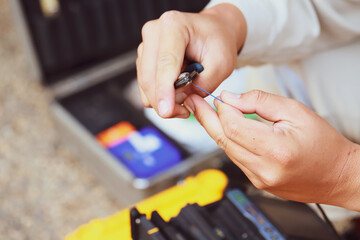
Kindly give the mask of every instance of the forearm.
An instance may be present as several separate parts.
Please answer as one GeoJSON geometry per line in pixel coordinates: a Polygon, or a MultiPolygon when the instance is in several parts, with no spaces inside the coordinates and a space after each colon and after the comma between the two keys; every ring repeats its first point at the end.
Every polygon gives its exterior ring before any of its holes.
{"type": "Polygon", "coordinates": [[[345,153],[345,158],[346,158],[344,166],[339,177],[338,182],[331,195],[329,200],[329,204],[337,205],[342,207],[360,212],[360,145],[354,143],[350,143],[350,147],[345,153]]]}

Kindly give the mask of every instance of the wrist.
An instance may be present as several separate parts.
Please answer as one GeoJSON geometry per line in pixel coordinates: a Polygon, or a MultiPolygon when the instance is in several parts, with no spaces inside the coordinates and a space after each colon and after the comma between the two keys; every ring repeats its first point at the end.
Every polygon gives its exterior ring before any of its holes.
{"type": "Polygon", "coordinates": [[[344,165],[341,171],[339,178],[330,200],[330,204],[339,206],[356,211],[360,211],[360,145],[350,142],[349,147],[345,148],[347,149],[344,153],[344,165]]]}
{"type": "Polygon", "coordinates": [[[239,52],[243,46],[245,42],[247,31],[247,26],[245,18],[241,11],[235,6],[229,3],[223,3],[214,6],[210,8],[203,10],[202,13],[211,15],[215,16],[223,21],[231,30],[234,34],[235,42],[236,40],[237,51],[239,52]]]}

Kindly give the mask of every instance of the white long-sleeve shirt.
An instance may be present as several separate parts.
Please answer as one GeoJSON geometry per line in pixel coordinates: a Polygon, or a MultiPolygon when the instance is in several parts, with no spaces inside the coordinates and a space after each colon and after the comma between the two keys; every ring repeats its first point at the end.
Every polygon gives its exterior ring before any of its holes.
{"type": "MultiPolygon", "coordinates": [[[[317,112],[347,137],[356,142],[360,143],[360,0],[354,0],[226,0],[212,0],[207,7],[226,2],[233,4],[241,10],[245,17],[247,24],[247,37],[243,48],[239,56],[239,64],[244,65],[258,65],[268,63],[274,64],[275,72],[283,73],[283,64],[289,66],[293,73],[304,82],[305,90],[313,109],[317,112]]],[[[281,84],[291,84],[292,80],[287,81],[287,74],[278,74],[281,84]]]]}

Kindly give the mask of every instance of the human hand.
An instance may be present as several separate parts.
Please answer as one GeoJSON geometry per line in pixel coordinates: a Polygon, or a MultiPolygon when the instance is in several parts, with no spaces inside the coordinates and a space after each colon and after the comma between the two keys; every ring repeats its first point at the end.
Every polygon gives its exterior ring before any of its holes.
{"type": "Polygon", "coordinates": [[[201,96],[207,96],[192,85],[178,89],[175,93],[174,84],[180,74],[185,62],[199,62],[204,66],[204,70],[196,79],[197,85],[211,92],[227,77],[231,74],[235,66],[238,52],[245,40],[246,30],[246,23],[241,13],[238,8],[230,4],[220,4],[205,10],[198,14],[170,11],[165,13],[157,20],[151,21],[145,24],[142,30],[143,41],[138,48],[137,69],[139,89],[142,101],[145,107],[153,107],[162,118],[175,117],[187,118],[189,114],[188,110],[181,105],[187,96],[192,93],[196,93],[201,96]]]}
{"type": "Polygon", "coordinates": [[[225,103],[215,100],[218,110],[217,114],[200,96],[192,95],[185,100],[185,106],[193,112],[196,118],[209,134],[243,172],[257,188],[265,190],[285,199],[307,202],[325,203],[344,207],[355,210],[360,211],[360,176],[359,172],[360,150],[359,146],[351,142],[344,137],[322,118],[298,101],[274,95],[260,91],[253,91],[240,95],[224,91],[220,97],[225,103]],[[269,125],[262,122],[244,118],[243,113],[256,113],[261,117],[274,123],[269,125]]]}

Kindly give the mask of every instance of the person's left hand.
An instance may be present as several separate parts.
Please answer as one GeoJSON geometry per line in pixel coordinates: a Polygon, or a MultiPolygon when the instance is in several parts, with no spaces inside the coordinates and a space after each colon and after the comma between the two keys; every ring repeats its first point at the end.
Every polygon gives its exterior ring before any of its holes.
{"type": "Polygon", "coordinates": [[[351,156],[358,150],[358,146],[345,138],[327,122],[310,109],[298,101],[255,90],[241,95],[237,95],[229,92],[222,92],[220,97],[225,103],[215,100],[218,112],[214,111],[202,97],[195,95],[189,96],[184,103],[210,135],[232,160],[248,177],[257,188],[266,190],[276,195],[287,199],[305,202],[311,202],[326,203],[351,208],[355,208],[349,202],[358,186],[353,183],[359,181],[359,176],[353,166],[359,166],[351,156]],[[274,123],[271,125],[244,117],[243,113],[256,113],[264,119],[274,123]]]}

